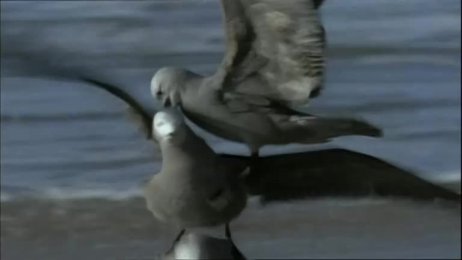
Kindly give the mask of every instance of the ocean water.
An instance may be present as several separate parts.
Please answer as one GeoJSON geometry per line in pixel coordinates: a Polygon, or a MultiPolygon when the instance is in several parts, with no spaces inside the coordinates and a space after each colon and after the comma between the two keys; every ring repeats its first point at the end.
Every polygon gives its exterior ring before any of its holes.
{"type": "MultiPolygon", "coordinates": [[[[12,235],[28,220],[23,210],[28,208],[33,216],[45,217],[60,212],[70,218],[67,203],[84,210],[87,204],[99,198],[94,214],[99,221],[103,221],[104,207],[121,209],[139,195],[143,183],[159,169],[161,161],[157,148],[145,140],[134,124],[126,116],[126,105],[104,92],[82,83],[28,74],[14,66],[15,62],[34,62],[34,56],[55,64],[91,68],[93,74],[130,89],[149,99],[149,81],[154,72],[162,66],[181,66],[203,74],[212,73],[221,59],[224,46],[219,1],[172,0],[168,1],[1,1],[1,201],[10,211],[2,213],[2,237],[10,238],[10,251],[1,252],[11,259],[27,259],[21,247],[26,246],[40,250],[39,236],[28,236],[30,230],[43,234],[34,222],[19,236],[12,235]],[[4,224],[14,232],[3,232],[4,224]],[[46,210],[61,209],[51,213],[46,210]]],[[[310,104],[307,110],[316,114],[355,116],[361,117],[381,127],[386,135],[380,139],[349,137],[336,139],[330,146],[338,146],[369,154],[414,171],[430,181],[460,183],[461,148],[460,71],[461,3],[456,0],[369,0],[327,0],[321,11],[329,42],[326,88],[322,95],[310,104]]],[[[308,241],[314,241],[326,231],[325,244],[317,243],[309,247],[301,246],[302,229],[290,236],[279,237],[272,233],[265,241],[263,229],[245,233],[243,247],[254,256],[368,257],[433,256],[460,257],[460,211],[449,210],[430,204],[421,209],[418,205],[387,201],[382,212],[373,200],[350,207],[372,218],[363,230],[359,222],[351,224],[364,234],[377,231],[376,245],[370,251],[359,245],[368,240],[364,237],[358,238],[353,227],[337,233],[328,224],[319,224],[316,235],[310,234],[310,227],[306,227],[308,241]],[[407,247],[398,241],[404,224],[412,225],[424,235],[423,226],[428,226],[428,237],[405,236],[410,241],[407,247]],[[403,216],[403,223],[396,217],[387,236],[374,226],[386,223],[377,212],[403,216]],[[425,213],[430,216],[420,223],[411,221],[425,213]],[[273,247],[300,243],[296,246],[285,246],[279,251],[263,249],[273,247]]],[[[60,252],[43,251],[44,259],[72,259],[70,247],[84,250],[89,259],[109,259],[115,242],[97,254],[91,248],[76,242],[71,235],[67,249],[60,252]]],[[[350,218],[343,201],[330,200],[328,207],[321,203],[306,206],[306,214],[320,218],[325,215],[340,214],[335,220],[350,218]]],[[[217,151],[246,154],[246,147],[205,136],[217,151]]],[[[292,207],[290,211],[274,210],[284,220],[306,225],[300,216],[296,217],[292,207]]],[[[262,153],[284,152],[308,148],[304,146],[266,147],[262,153]]],[[[160,239],[148,235],[139,237],[143,242],[142,250],[150,251],[148,239],[160,239]]],[[[140,210],[126,219],[132,222],[144,213],[148,224],[148,213],[140,210]]],[[[255,213],[244,226],[256,219],[268,217],[255,213]]],[[[53,221],[44,226],[53,229],[53,221]]],[[[116,223],[109,228],[117,231],[116,223]]],[[[54,238],[64,235],[57,232],[54,238]]]]}

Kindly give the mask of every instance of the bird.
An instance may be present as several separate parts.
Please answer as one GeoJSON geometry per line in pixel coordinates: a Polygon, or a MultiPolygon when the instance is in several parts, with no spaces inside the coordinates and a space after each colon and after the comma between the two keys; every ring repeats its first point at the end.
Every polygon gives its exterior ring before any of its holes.
{"type": "MultiPolygon", "coordinates": [[[[214,75],[203,77],[193,72],[177,68],[162,68],[152,77],[150,91],[164,106],[179,106],[187,118],[200,127],[217,136],[234,141],[244,143],[248,146],[253,159],[258,159],[261,146],[272,144],[284,145],[291,143],[316,144],[329,142],[333,138],[349,135],[359,135],[377,137],[382,136],[382,130],[366,121],[355,118],[329,117],[309,114],[293,109],[292,105],[319,95],[322,88],[324,65],[324,29],[319,19],[318,9],[324,1],[320,0],[289,0],[285,1],[267,0],[222,0],[227,50],[221,64],[214,75]],[[280,29],[277,24],[284,25],[284,21],[289,22],[280,29]]],[[[28,60],[17,64],[21,70],[29,70],[55,77],[68,78],[90,82],[98,79],[94,77],[96,68],[83,68],[75,64],[52,64],[49,60],[63,60],[48,53],[46,58],[28,54],[28,60]]],[[[127,88],[126,91],[140,98],[133,88],[127,88]]],[[[153,107],[144,101],[144,107],[153,107]]],[[[255,160],[251,160],[250,165],[256,165],[255,160]]],[[[141,99],[147,98],[143,93],[141,99]]]]}
{"type": "Polygon", "coordinates": [[[164,110],[155,113],[152,125],[153,135],[159,145],[162,156],[162,166],[160,172],[154,175],[149,182],[145,185],[144,192],[147,207],[157,219],[174,224],[182,229],[179,236],[183,235],[185,229],[191,228],[212,227],[224,224],[228,227],[228,223],[239,215],[246,206],[247,195],[242,178],[246,170],[243,165],[236,164],[219,156],[208,146],[204,140],[196,135],[185,123],[182,115],[176,109],[164,110]]]}
{"type": "Polygon", "coordinates": [[[221,0],[226,36],[226,51],[223,60],[215,73],[209,76],[203,76],[185,69],[172,67],[165,67],[158,70],[151,79],[150,88],[152,96],[165,107],[173,106],[180,107],[185,116],[198,126],[215,135],[230,140],[246,144],[253,158],[258,158],[260,148],[265,145],[283,145],[291,143],[313,144],[329,142],[332,138],[349,135],[358,135],[374,137],[382,137],[382,130],[367,122],[356,118],[322,117],[298,111],[294,107],[303,105],[320,94],[323,86],[325,39],[325,32],[319,18],[318,9],[323,1],[303,0],[221,0]]]}

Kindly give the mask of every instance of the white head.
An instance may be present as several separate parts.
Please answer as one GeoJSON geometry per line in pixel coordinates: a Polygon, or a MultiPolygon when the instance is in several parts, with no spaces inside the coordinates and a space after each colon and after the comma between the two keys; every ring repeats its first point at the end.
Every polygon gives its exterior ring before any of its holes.
{"type": "Polygon", "coordinates": [[[171,108],[172,109],[167,109],[157,112],[154,117],[153,124],[153,135],[160,143],[166,141],[171,142],[176,141],[174,142],[179,142],[184,139],[186,132],[186,126],[183,118],[179,111],[175,109],[171,108]]]}
{"type": "Polygon", "coordinates": [[[154,98],[162,102],[162,105],[165,107],[175,106],[181,103],[181,90],[183,86],[185,86],[187,80],[193,73],[186,70],[177,68],[170,67],[162,68],[156,72],[151,81],[151,93],[154,98]]]}

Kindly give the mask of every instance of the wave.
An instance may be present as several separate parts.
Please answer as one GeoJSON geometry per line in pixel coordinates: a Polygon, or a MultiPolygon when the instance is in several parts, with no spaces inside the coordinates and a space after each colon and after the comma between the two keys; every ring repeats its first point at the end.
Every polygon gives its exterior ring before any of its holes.
{"type": "Polygon", "coordinates": [[[123,200],[141,197],[142,193],[141,187],[136,187],[121,189],[90,188],[63,188],[53,187],[41,190],[29,188],[10,186],[2,186],[0,196],[0,202],[23,201],[33,200],[50,201],[57,201],[98,199],[116,200],[123,200]]]}
{"type": "Polygon", "coordinates": [[[106,112],[83,112],[72,114],[73,113],[57,114],[24,114],[14,115],[2,114],[0,117],[1,122],[36,122],[44,122],[67,121],[97,120],[118,119],[123,118],[125,114],[118,112],[112,112],[108,111],[106,112]]]}
{"type": "MultiPolygon", "coordinates": [[[[52,187],[37,189],[25,187],[5,185],[1,187],[0,202],[23,201],[32,200],[57,201],[97,199],[115,200],[113,201],[123,200],[141,197],[143,184],[137,185],[133,185],[130,187],[120,187],[124,184],[119,184],[112,188],[102,187],[85,188],[79,187],[52,187]]],[[[440,174],[433,176],[426,177],[429,181],[460,193],[461,177],[461,172],[451,172],[446,174],[440,174]]],[[[362,202],[370,200],[372,201],[385,200],[382,198],[370,198],[366,197],[362,199],[354,199],[362,202]]],[[[351,201],[346,197],[337,197],[333,200],[340,201],[347,200],[349,204],[351,201]]]]}

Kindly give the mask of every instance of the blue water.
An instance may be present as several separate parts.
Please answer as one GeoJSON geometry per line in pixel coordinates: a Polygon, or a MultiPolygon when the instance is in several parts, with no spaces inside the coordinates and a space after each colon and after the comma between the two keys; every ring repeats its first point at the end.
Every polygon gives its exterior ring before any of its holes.
{"type": "MultiPolygon", "coordinates": [[[[220,61],[223,49],[223,38],[219,1],[129,1],[82,1],[68,2],[2,1],[1,149],[1,170],[2,200],[22,195],[39,194],[57,197],[121,197],[139,194],[141,184],[160,168],[160,158],[156,147],[144,140],[143,136],[125,115],[126,105],[104,92],[81,83],[47,79],[20,74],[8,64],[15,60],[27,60],[33,55],[47,58],[53,63],[91,67],[94,73],[126,87],[135,89],[149,98],[149,81],[154,72],[161,66],[182,66],[200,73],[212,73],[220,61]]],[[[370,154],[415,171],[422,177],[434,180],[460,180],[461,151],[460,146],[460,79],[460,0],[404,0],[399,1],[379,0],[368,1],[360,0],[327,0],[322,13],[329,41],[329,51],[326,88],[322,96],[315,100],[308,109],[312,113],[363,117],[384,129],[385,137],[381,139],[350,137],[337,139],[331,144],[370,154]]],[[[219,151],[247,153],[245,146],[214,140],[211,144],[219,151]]],[[[306,149],[292,146],[277,150],[306,149]]],[[[276,151],[271,146],[262,152],[269,153],[276,151]]]]}

